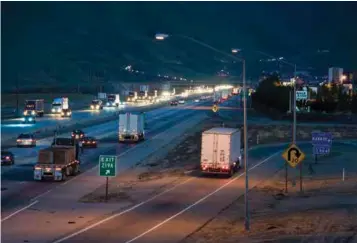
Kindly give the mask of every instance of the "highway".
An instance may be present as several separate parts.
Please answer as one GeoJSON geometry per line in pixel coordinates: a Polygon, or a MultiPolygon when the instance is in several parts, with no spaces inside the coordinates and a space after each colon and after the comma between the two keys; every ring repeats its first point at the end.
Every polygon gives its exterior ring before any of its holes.
{"type": "MultiPolygon", "coordinates": [[[[40,183],[33,181],[33,167],[37,159],[37,154],[40,149],[49,146],[53,140],[51,136],[50,138],[41,139],[37,141],[38,146],[34,148],[11,148],[9,150],[16,154],[16,158],[15,165],[11,166],[2,166],[1,177],[2,175],[2,188],[8,188],[2,192],[2,212],[13,209],[29,200],[59,184],[60,183],[40,183]]],[[[98,157],[100,153],[113,152],[113,148],[116,154],[122,153],[136,146],[135,144],[118,144],[118,120],[108,122],[83,129],[87,136],[94,136],[99,140],[98,149],[86,149],[84,154],[81,158],[82,164],[82,172],[97,164],[98,157]]],[[[184,105],[175,107],[171,107],[167,106],[150,111],[146,113],[147,125],[145,130],[147,139],[149,140],[158,133],[166,130],[178,123],[182,122],[190,117],[191,114],[197,113],[196,106],[205,104],[205,102],[197,103],[190,101],[184,105]]],[[[70,133],[61,134],[61,137],[70,137],[70,133]]]]}
{"type": "MultiPolygon", "coordinates": [[[[207,115],[207,108],[211,106],[211,101],[197,103],[189,102],[185,105],[174,107],[164,107],[147,112],[147,141],[139,144],[118,144],[117,139],[118,121],[113,121],[83,129],[88,135],[97,137],[100,141],[98,149],[86,150],[82,158],[82,173],[65,182],[33,182],[32,177],[32,170],[39,148],[49,145],[53,138],[38,140],[39,146],[32,150],[12,148],[13,152],[20,154],[17,165],[3,168],[2,175],[2,187],[7,189],[2,191],[2,242],[16,243],[25,242],[126,242],[178,242],[196,230],[244,193],[244,174],[240,170],[233,178],[211,177],[203,177],[196,171],[187,174],[174,184],[168,187],[155,181],[146,181],[140,188],[136,188],[137,200],[133,203],[129,203],[124,200],[118,203],[98,204],[78,203],[79,198],[93,191],[104,183],[103,178],[98,176],[97,168],[98,154],[115,154],[119,156],[119,173],[124,173],[146,157],[151,150],[160,148],[168,137],[174,138],[185,132],[186,127],[191,127],[207,115]],[[154,194],[146,192],[148,188],[153,190],[158,187],[164,189],[160,192],[154,194]]],[[[287,146],[283,145],[260,146],[249,151],[250,188],[254,186],[259,182],[268,178],[277,170],[283,166],[281,151],[287,146]]],[[[304,151],[310,151],[312,146],[308,143],[303,143],[298,146],[304,151]]],[[[336,142],[334,146],[353,146],[336,142]]],[[[235,102],[228,101],[224,106],[235,102]]]]}
{"type": "MultiPolygon", "coordinates": [[[[72,123],[93,120],[98,117],[101,117],[113,115],[119,111],[143,109],[137,106],[126,105],[118,108],[105,108],[102,110],[92,110],[88,109],[80,110],[74,110],[72,113],[72,117],[68,118],[62,118],[58,115],[50,114],[45,114],[45,116],[36,118],[37,123],[33,124],[23,124],[21,118],[3,120],[1,126],[2,142],[15,137],[21,133],[32,133],[41,129],[49,127],[63,126],[72,123]]],[[[155,105],[147,105],[150,107],[155,105]]]]}

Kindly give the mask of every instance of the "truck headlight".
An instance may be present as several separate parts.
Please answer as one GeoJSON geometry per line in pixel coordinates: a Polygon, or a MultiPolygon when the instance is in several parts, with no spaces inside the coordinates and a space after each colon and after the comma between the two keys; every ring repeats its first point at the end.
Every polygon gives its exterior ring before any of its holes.
{"type": "Polygon", "coordinates": [[[99,109],[99,105],[98,106],[97,104],[96,109],[99,109]]]}
{"type": "Polygon", "coordinates": [[[35,115],[35,111],[32,111],[31,114],[34,115],[35,115]]]}
{"type": "Polygon", "coordinates": [[[29,117],[28,120],[31,121],[34,119],[31,117],[29,117]]]}
{"type": "Polygon", "coordinates": [[[92,105],[89,107],[92,109],[94,109],[94,106],[92,105]]]}
{"type": "Polygon", "coordinates": [[[53,107],[51,111],[54,112],[55,112],[55,109],[53,107]]]}
{"type": "Polygon", "coordinates": [[[27,111],[24,111],[23,114],[26,115],[27,115],[27,111]]]}

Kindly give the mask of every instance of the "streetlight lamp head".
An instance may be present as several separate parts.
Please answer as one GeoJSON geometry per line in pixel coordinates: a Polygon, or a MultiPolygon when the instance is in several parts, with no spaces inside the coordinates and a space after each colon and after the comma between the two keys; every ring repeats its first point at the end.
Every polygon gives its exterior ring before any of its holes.
{"type": "Polygon", "coordinates": [[[241,51],[241,49],[236,48],[232,48],[231,52],[233,53],[237,53],[241,51]]]}
{"type": "Polygon", "coordinates": [[[168,36],[169,38],[169,35],[160,33],[156,34],[155,35],[155,39],[158,40],[163,40],[167,38],[168,36]]]}

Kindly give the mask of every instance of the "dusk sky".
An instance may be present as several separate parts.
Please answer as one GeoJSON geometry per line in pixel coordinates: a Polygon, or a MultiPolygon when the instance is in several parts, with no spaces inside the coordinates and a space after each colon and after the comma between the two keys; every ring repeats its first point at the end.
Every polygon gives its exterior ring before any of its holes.
{"type": "MultiPolygon", "coordinates": [[[[114,65],[124,65],[130,62],[139,65],[144,69],[158,72],[164,68],[171,69],[158,61],[165,59],[164,63],[179,62],[197,72],[209,74],[220,68],[218,63],[210,63],[200,66],[209,60],[220,59],[213,54],[181,41],[171,41],[159,48],[151,39],[156,32],[166,32],[191,36],[228,52],[233,47],[245,49],[244,55],[250,62],[249,72],[260,72],[254,66],[255,61],[264,57],[254,54],[253,50],[263,51],[276,56],[282,56],[302,67],[313,67],[315,71],[325,75],[329,66],[340,66],[348,70],[357,69],[357,29],[355,24],[356,2],[179,2],[100,2],[10,2],[2,2],[2,46],[5,83],[10,82],[17,72],[22,77],[39,76],[39,72],[45,72],[49,69],[70,69],[78,76],[83,67],[74,68],[78,61],[86,61],[97,67],[94,55],[100,56],[101,62],[107,65],[106,69],[115,69],[114,65]],[[75,63],[70,67],[67,62],[75,63]]],[[[64,75],[71,75],[64,71],[59,71],[64,75]]]]}

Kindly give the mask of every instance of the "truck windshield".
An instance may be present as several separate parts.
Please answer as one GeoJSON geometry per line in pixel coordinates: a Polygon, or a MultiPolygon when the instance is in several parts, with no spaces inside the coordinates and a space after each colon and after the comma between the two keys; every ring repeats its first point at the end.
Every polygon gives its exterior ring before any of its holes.
{"type": "Polygon", "coordinates": [[[95,105],[99,104],[99,101],[97,100],[95,100],[91,102],[93,103],[91,104],[95,105]]]}
{"type": "Polygon", "coordinates": [[[108,95],[108,100],[111,101],[115,101],[115,96],[113,95],[108,95]]]}
{"type": "Polygon", "coordinates": [[[129,92],[128,96],[130,97],[134,97],[135,96],[134,92],[129,92]]]}
{"type": "Polygon", "coordinates": [[[52,107],[59,107],[63,104],[58,103],[54,103],[53,105],[52,103],[52,107]]]}

